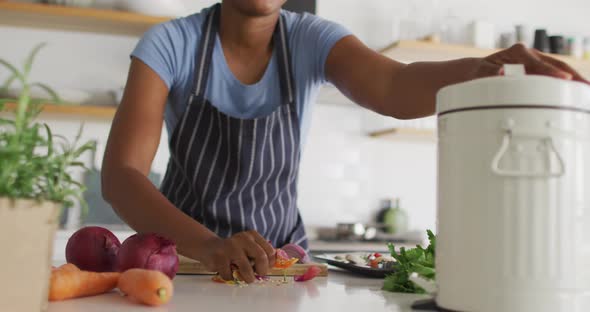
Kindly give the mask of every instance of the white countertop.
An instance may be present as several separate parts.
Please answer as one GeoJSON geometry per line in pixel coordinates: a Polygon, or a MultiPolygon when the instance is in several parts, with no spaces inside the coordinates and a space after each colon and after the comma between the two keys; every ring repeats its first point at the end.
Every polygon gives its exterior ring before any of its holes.
{"type": "Polygon", "coordinates": [[[156,308],[143,306],[132,302],[115,292],[97,296],[50,303],[48,312],[69,312],[80,311],[89,312],[122,311],[200,311],[223,312],[227,311],[252,312],[268,311],[273,312],[318,311],[360,312],[389,311],[413,311],[410,307],[415,300],[427,298],[427,296],[386,292],[381,290],[383,280],[358,277],[349,273],[335,270],[331,270],[328,277],[319,277],[311,281],[299,283],[292,282],[286,285],[276,286],[272,284],[252,285],[241,287],[215,283],[210,280],[211,276],[177,276],[174,280],[175,293],[171,301],[166,305],[156,308]]]}

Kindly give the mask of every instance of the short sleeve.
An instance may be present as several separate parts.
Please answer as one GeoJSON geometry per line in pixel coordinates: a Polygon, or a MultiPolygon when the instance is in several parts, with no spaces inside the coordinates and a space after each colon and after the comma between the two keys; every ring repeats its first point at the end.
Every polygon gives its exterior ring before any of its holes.
{"type": "Polygon", "coordinates": [[[325,67],[326,61],[331,50],[336,43],[343,38],[352,34],[348,29],[337,23],[329,21],[315,15],[306,13],[301,16],[301,20],[299,21],[297,38],[301,46],[296,48],[312,57],[308,59],[309,64],[314,80],[321,83],[326,82],[325,71],[325,67]]]}
{"type": "Polygon", "coordinates": [[[132,57],[136,57],[156,72],[165,83],[170,91],[174,84],[177,71],[177,61],[178,57],[175,52],[174,44],[178,42],[178,37],[174,26],[170,22],[162,24],[156,25],[146,32],[144,36],[140,40],[131,54],[132,57]]]}

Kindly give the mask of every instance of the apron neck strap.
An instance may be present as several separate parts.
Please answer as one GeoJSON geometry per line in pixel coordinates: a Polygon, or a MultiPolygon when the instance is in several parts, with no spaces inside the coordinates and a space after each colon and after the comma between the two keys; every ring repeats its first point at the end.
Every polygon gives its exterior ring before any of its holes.
{"type": "MultiPolygon", "coordinates": [[[[220,18],[221,5],[218,3],[211,8],[202,26],[202,34],[196,61],[195,80],[193,92],[192,96],[194,96],[198,99],[204,99],[205,94],[208,83],[209,72],[212,65],[212,56],[218,31],[220,18]]],[[[273,43],[277,53],[280,80],[281,94],[284,103],[289,104],[295,104],[295,87],[292,70],[290,54],[288,44],[285,18],[281,13],[273,34],[273,43]]]]}

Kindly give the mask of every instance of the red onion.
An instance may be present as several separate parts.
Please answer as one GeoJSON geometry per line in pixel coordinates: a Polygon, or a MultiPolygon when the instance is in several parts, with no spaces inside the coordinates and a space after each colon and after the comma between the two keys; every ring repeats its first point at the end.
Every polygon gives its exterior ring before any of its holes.
{"type": "Polygon", "coordinates": [[[288,245],[284,245],[281,249],[287,253],[289,259],[290,258],[295,258],[299,259],[298,263],[309,263],[310,259],[306,252],[303,248],[298,245],[292,244],[286,244],[288,245]]]}
{"type": "Polygon", "coordinates": [[[117,268],[119,272],[123,272],[129,269],[136,268],[140,268],[160,271],[173,279],[178,269],[179,260],[177,255],[175,243],[163,237],[156,234],[135,234],[126,239],[121,246],[117,258],[117,268]]]}
{"type": "Polygon", "coordinates": [[[297,282],[302,282],[310,280],[316,277],[321,271],[322,270],[318,267],[316,266],[312,266],[308,268],[308,269],[303,275],[295,276],[294,275],[294,280],[297,282]]]}
{"type": "Polygon", "coordinates": [[[68,263],[72,263],[82,270],[98,272],[110,272],[115,271],[117,253],[121,244],[117,237],[111,232],[105,228],[93,226],[89,226],[76,231],[69,239],[66,246],[66,259],[68,263]]]}

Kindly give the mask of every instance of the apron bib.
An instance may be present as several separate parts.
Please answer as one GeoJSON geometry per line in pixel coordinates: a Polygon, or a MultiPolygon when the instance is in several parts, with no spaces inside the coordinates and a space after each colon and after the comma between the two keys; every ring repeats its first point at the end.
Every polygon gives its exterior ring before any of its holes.
{"type": "Polygon", "coordinates": [[[160,190],[174,205],[221,237],[226,238],[241,231],[256,230],[277,248],[292,242],[308,250],[304,227],[297,206],[297,182],[300,154],[300,134],[299,119],[296,108],[295,93],[287,41],[284,17],[279,18],[273,36],[274,46],[277,50],[282,104],[268,116],[252,119],[238,119],[222,113],[205,98],[205,94],[215,40],[218,30],[220,5],[215,5],[208,14],[203,26],[203,34],[198,52],[195,73],[195,86],[184,114],[175,128],[170,141],[170,157],[166,173],[160,190]]]}

